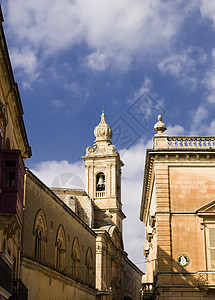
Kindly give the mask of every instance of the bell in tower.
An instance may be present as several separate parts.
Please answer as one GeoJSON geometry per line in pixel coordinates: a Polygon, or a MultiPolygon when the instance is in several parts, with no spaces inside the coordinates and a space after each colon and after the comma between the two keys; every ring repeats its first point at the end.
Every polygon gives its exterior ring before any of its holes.
{"type": "Polygon", "coordinates": [[[105,175],[102,173],[98,173],[96,177],[96,191],[105,191],[105,175]]]}

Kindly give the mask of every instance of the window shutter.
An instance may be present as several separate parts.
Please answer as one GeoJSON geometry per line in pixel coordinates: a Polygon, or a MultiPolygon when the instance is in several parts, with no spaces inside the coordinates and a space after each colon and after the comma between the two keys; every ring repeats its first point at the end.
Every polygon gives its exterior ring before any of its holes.
{"type": "Polygon", "coordinates": [[[215,269],[215,228],[209,228],[209,236],[210,244],[209,249],[210,255],[211,269],[215,269]]]}

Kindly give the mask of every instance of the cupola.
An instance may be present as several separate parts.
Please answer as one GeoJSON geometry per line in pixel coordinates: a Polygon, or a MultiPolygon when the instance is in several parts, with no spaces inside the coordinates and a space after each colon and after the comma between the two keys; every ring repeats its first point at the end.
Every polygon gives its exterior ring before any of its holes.
{"type": "Polygon", "coordinates": [[[110,143],[111,143],[112,133],[111,128],[106,124],[104,110],[102,110],[101,120],[98,126],[95,127],[94,134],[96,138],[96,142],[99,141],[106,141],[110,143]]]}

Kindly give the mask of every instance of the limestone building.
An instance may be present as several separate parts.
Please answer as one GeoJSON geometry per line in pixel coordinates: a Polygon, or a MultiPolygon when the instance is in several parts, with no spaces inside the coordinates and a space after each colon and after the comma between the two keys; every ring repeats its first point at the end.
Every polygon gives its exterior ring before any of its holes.
{"type": "MultiPolygon", "coordinates": [[[[39,299],[42,300],[51,299],[55,300],[78,299],[82,300],[89,299],[95,299],[97,292],[95,288],[95,265],[96,235],[94,231],[82,220],[81,216],[76,213],[69,207],[70,203],[66,204],[32,173],[28,170],[26,175],[25,204],[23,232],[22,256],[21,261],[21,276],[22,280],[28,289],[28,299],[33,300],[39,299]]],[[[86,207],[92,203],[89,197],[85,197],[86,207]]],[[[81,197],[83,193],[80,193],[81,197]]]]}
{"type": "Polygon", "coordinates": [[[6,299],[31,300],[73,300],[99,299],[112,300],[140,300],[141,278],[143,273],[130,261],[127,254],[124,250],[122,238],[122,221],[125,217],[122,211],[121,192],[121,168],[123,164],[111,141],[112,131],[106,123],[104,113],[102,113],[100,124],[95,129],[96,140],[94,146],[88,148],[84,157],[86,176],[86,190],[50,189],[29,170],[25,168],[25,160],[31,156],[31,150],[28,141],[23,120],[23,111],[18,89],[14,79],[2,25],[3,19],[0,9],[0,154],[0,300],[6,299]]]}
{"type": "Polygon", "coordinates": [[[104,111],[103,110],[100,123],[95,129],[94,134],[96,138],[94,146],[86,149],[86,154],[83,158],[85,162],[85,187],[88,194],[93,201],[94,209],[94,223],[93,228],[97,235],[96,242],[96,286],[103,299],[139,299],[142,273],[128,258],[123,246],[122,233],[122,222],[126,215],[122,212],[121,189],[121,169],[124,164],[121,160],[118,152],[115,151],[115,147],[111,142],[112,132],[110,127],[106,124],[104,111]],[[105,297],[106,292],[111,294],[105,297]]]}
{"type": "Polygon", "coordinates": [[[31,157],[31,149],[29,145],[23,120],[23,111],[17,84],[14,79],[6,42],[2,25],[3,21],[2,11],[0,6],[0,299],[23,299],[27,294],[27,290],[19,276],[20,272],[21,235],[23,223],[23,208],[24,180],[25,168],[24,159],[31,157]]]}
{"type": "Polygon", "coordinates": [[[147,268],[146,281],[143,285],[143,299],[215,299],[215,202],[215,137],[188,137],[168,136],[164,134],[166,127],[159,115],[159,120],[155,126],[156,133],[153,142],[153,149],[147,149],[146,157],[140,218],[144,223],[146,231],[146,241],[144,247],[147,268]]]}
{"type": "Polygon", "coordinates": [[[86,154],[83,158],[85,162],[85,183],[86,191],[63,189],[51,189],[56,194],[83,220],[92,228],[96,235],[96,261],[95,280],[97,291],[97,299],[113,300],[140,299],[141,295],[141,285],[142,273],[129,259],[124,249],[122,237],[122,221],[125,217],[122,211],[121,192],[121,168],[124,164],[120,159],[119,153],[115,152],[115,147],[111,142],[112,132],[110,127],[106,124],[104,111],[102,112],[100,124],[95,128],[94,133],[96,138],[94,146],[86,148],[86,154]]]}
{"type": "Polygon", "coordinates": [[[100,124],[95,129],[96,142],[93,147],[88,147],[84,156],[86,177],[86,191],[61,188],[54,188],[50,189],[41,182],[33,173],[28,170],[26,176],[24,223],[22,241],[21,277],[28,290],[28,295],[31,300],[37,299],[44,300],[48,299],[59,300],[74,299],[83,300],[88,299],[123,300],[130,299],[139,300],[141,296],[141,285],[142,273],[129,259],[123,247],[122,234],[122,221],[125,217],[122,211],[121,194],[121,168],[123,164],[111,141],[112,131],[105,121],[105,116],[103,111],[100,124]]]}

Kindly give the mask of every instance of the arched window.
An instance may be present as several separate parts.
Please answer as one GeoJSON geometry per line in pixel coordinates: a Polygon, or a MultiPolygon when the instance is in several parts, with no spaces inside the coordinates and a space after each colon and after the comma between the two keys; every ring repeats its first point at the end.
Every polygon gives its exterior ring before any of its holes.
{"type": "Polygon", "coordinates": [[[94,285],[93,268],[93,260],[92,251],[90,247],[87,249],[86,258],[86,262],[85,262],[87,270],[86,271],[86,282],[91,285],[93,286],[94,285]]]}
{"type": "Polygon", "coordinates": [[[39,259],[41,259],[42,249],[41,250],[42,246],[42,240],[41,242],[42,236],[42,229],[40,229],[36,228],[35,233],[35,257],[39,259]]]}
{"type": "Polygon", "coordinates": [[[60,225],[57,232],[56,242],[55,246],[56,254],[56,268],[61,269],[59,270],[64,270],[65,264],[65,259],[66,245],[65,241],[66,241],[65,237],[65,233],[64,229],[62,225],[60,225]]]}
{"type": "Polygon", "coordinates": [[[47,239],[47,228],[45,215],[43,211],[44,210],[39,210],[35,218],[34,227],[34,228],[33,232],[35,236],[35,256],[37,259],[44,260],[45,258],[45,247],[47,239]]]}
{"type": "Polygon", "coordinates": [[[10,140],[11,139],[7,138],[5,144],[5,149],[10,150],[11,148],[10,144],[10,140]]]}
{"type": "Polygon", "coordinates": [[[96,191],[105,191],[105,177],[104,173],[101,172],[97,174],[96,177],[96,191]]]}
{"type": "Polygon", "coordinates": [[[4,236],[2,239],[1,252],[3,252],[3,254],[6,250],[6,240],[4,236]]]}
{"type": "Polygon", "coordinates": [[[79,243],[77,237],[75,237],[73,241],[72,247],[72,251],[71,255],[72,259],[72,275],[76,278],[80,277],[79,276],[79,272],[80,256],[80,250],[79,243]]]}
{"type": "Polygon", "coordinates": [[[13,261],[12,277],[13,280],[17,278],[17,260],[15,255],[13,261]]]}

